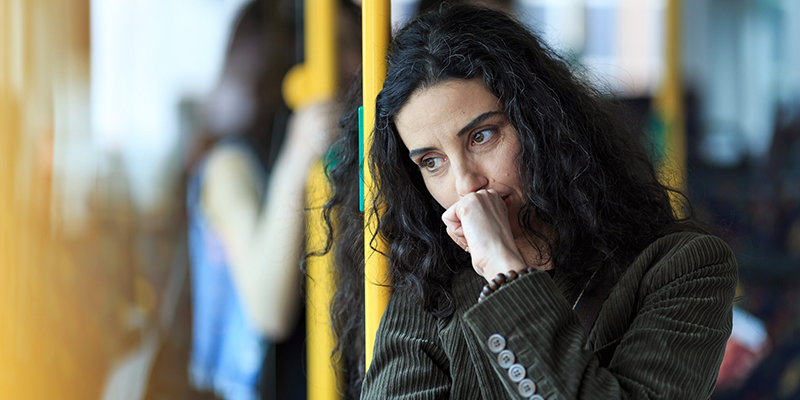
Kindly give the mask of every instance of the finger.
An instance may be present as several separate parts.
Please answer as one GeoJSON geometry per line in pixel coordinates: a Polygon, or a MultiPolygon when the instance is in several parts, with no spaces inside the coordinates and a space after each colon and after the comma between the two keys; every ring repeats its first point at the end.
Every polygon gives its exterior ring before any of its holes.
{"type": "Polygon", "coordinates": [[[498,203],[502,202],[502,199],[498,192],[494,189],[491,189],[483,191],[482,195],[492,203],[498,203]]]}
{"type": "Polygon", "coordinates": [[[468,248],[467,240],[464,234],[463,226],[460,219],[456,213],[456,208],[454,204],[442,214],[442,219],[445,224],[448,236],[458,245],[463,248],[468,248]]]}
{"type": "Polygon", "coordinates": [[[460,220],[456,214],[456,209],[455,204],[447,209],[442,215],[442,219],[448,226],[453,225],[460,223],[460,220]]]}
{"type": "Polygon", "coordinates": [[[503,211],[503,216],[508,209],[508,204],[495,189],[490,189],[488,190],[481,191],[477,197],[481,204],[488,209],[499,211],[503,211]]]}
{"type": "Polygon", "coordinates": [[[458,245],[463,248],[468,245],[465,237],[462,235],[455,234],[452,230],[448,228],[447,231],[448,236],[458,245]]]}
{"type": "Polygon", "coordinates": [[[456,209],[457,204],[454,204],[443,213],[441,218],[445,225],[455,233],[459,235],[463,235],[463,230],[462,223],[460,218],[457,214],[456,209]]]}

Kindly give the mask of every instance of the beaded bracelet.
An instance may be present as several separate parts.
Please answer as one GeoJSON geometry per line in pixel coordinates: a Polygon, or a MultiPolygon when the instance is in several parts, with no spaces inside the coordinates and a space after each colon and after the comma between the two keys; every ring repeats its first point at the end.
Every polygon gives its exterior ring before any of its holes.
{"type": "Polygon", "coordinates": [[[479,297],[478,301],[479,303],[493,293],[501,289],[503,285],[531,272],[536,270],[535,268],[529,267],[518,272],[513,270],[506,273],[500,273],[488,283],[484,287],[479,297]]]}

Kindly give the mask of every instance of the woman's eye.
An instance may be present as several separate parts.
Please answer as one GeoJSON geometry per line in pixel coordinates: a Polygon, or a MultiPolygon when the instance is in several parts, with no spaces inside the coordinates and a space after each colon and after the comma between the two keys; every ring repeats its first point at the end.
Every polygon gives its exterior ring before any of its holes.
{"type": "Polygon", "coordinates": [[[478,132],[474,134],[473,139],[473,143],[478,144],[484,143],[484,142],[488,141],[493,134],[494,134],[493,130],[489,129],[487,129],[478,132]]]}
{"type": "Polygon", "coordinates": [[[442,158],[438,157],[429,157],[431,158],[426,158],[421,161],[421,166],[431,171],[435,170],[440,166],[442,162],[442,158]]]}

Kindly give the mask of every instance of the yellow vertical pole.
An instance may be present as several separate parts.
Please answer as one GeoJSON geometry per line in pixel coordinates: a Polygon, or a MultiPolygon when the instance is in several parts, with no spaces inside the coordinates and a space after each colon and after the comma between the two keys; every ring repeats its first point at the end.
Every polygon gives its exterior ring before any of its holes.
{"type": "Polygon", "coordinates": [[[387,305],[390,292],[387,286],[389,282],[387,260],[380,253],[373,250],[372,246],[377,246],[379,251],[385,253],[387,246],[381,241],[371,244],[378,222],[371,218],[373,200],[375,195],[369,165],[369,150],[371,146],[373,130],[375,123],[375,99],[382,87],[386,73],[385,59],[390,35],[390,0],[364,0],[362,8],[363,106],[364,143],[362,147],[363,155],[364,203],[365,299],[365,352],[367,369],[371,363],[375,337],[381,317],[387,305]]]}
{"type": "MultiPolygon", "coordinates": [[[[662,176],[668,186],[684,191],[686,183],[686,154],[685,121],[683,105],[682,75],[681,66],[681,0],[668,0],[666,7],[665,42],[665,71],[661,89],[655,100],[656,109],[660,112],[664,127],[664,152],[665,160],[662,176]]],[[[680,207],[679,199],[673,197],[673,203],[678,213],[684,212],[680,207]]]]}
{"type": "MultiPolygon", "coordinates": [[[[337,24],[338,10],[336,0],[304,0],[304,63],[295,66],[287,73],[283,83],[283,93],[286,104],[293,109],[321,101],[333,99],[337,86],[338,67],[337,58],[337,24]]],[[[331,251],[324,256],[310,257],[307,261],[308,278],[306,282],[307,305],[306,310],[307,348],[307,398],[314,400],[335,400],[340,398],[339,384],[331,356],[335,344],[330,321],[330,304],[335,288],[332,271],[333,255],[331,251]]],[[[317,251],[323,248],[326,235],[322,209],[330,194],[330,187],[324,172],[323,162],[319,160],[309,172],[306,190],[307,221],[306,230],[306,245],[310,252],[317,251]]]]}
{"type": "MultiPolygon", "coordinates": [[[[307,398],[311,400],[335,400],[340,398],[339,384],[331,357],[335,343],[330,321],[330,304],[335,289],[333,272],[331,268],[333,264],[333,253],[329,252],[322,256],[309,258],[307,264],[308,279],[306,281],[307,304],[306,309],[307,343],[307,398]]],[[[309,174],[306,191],[307,199],[307,226],[306,235],[308,246],[312,252],[321,249],[326,241],[326,233],[324,220],[322,216],[322,208],[331,194],[330,185],[324,173],[324,164],[321,160],[316,162],[309,174]]]]}

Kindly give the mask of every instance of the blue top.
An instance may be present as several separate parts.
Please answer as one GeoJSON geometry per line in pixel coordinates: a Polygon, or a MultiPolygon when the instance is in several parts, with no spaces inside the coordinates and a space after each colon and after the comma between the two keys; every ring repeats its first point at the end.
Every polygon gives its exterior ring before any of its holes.
{"type": "MultiPolygon", "coordinates": [[[[259,398],[257,387],[263,363],[268,351],[273,351],[274,346],[266,341],[245,312],[243,302],[233,282],[228,257],[220,237],[204,214],[200,205],[201,191],[205,179],[207,158],[200,162],[189,180],[187,189],[188,241],[191,271],[193,326],[191,354],[189,364],[189,381],[194,388],[205,391],[212,391],[226,400],[247,400],[259,398]]],[[[222,144],[240,147],[258,165],[252,152],[246,146],[239,144],[222,144]]],[[[259,174],[264,175],[263,169],[259,174]]]]}

